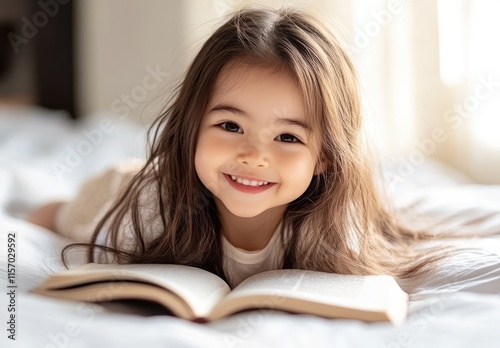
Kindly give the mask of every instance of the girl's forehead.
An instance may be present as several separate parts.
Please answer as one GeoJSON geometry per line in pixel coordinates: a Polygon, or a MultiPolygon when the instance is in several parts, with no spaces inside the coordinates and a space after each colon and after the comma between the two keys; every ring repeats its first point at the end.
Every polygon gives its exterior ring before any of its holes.
{"type": "Polygon", "coordinates": [[[302,93],[299,85],[294,77],[286,70],[275,65],[263,64],[254,64],[244,61],[237,61],[228,64],[223,68],[217,77],[211,95],[213,99],[220,99],[229,94],[233,99],[243,95],[245,97],[259,96],[264,97],[269,96],[263,92],[270,91],[275,98],[282,97],[291,99],[296,104],[300,104],[300,109],[303,106],[302,93]]]}

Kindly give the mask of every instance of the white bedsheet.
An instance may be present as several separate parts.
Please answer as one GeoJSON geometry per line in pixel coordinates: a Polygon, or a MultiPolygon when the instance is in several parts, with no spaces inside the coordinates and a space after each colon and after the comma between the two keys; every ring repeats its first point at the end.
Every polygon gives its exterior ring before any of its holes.
{"type": "MultiPolygon", "coordinates": [[[[127,309],[118,305],[112,307],[55,300],[31,294],[27,292],[45,278],[48,272],[62,269],[59,253],[68,240],[21,220],[34,206],[51,199],[70,197],[84,178],[122,158],[144,156],[143,145],[144,133],[131,123],[113,119],[114,130],[104,136],[71,172],[58,177],[53,167],[54,162],[64,163],[70,147],[76,148],[88,132],[99,127],[100,120],[108,115],[99,115],[83,124],[72,125],[64,120],[63,115],[38,109],[14,110],[0,109],[0,262],[2,285],[0,300],[2,330],[0,347],[9,347],[260,347],[264,346],[309,347],[500,347],[500,187],[465,184],[440,166],[429,162],[394,193],[399,206],[406,207],[423,223],[460,228],[462,232],[480,234],[480,238],[441,242],[456,244],[457,252],[450,260],[436,268],[434,274],[409,285],[412,289],[409,318],[403,326],[395,328],[387,324],[371,324],[350,320],[331,320],[305,315],[291,315],[271,310],[247,312],[210,324],[198,324],[167,316],[143,316],[127,313],[127,309]],[[7,287],[7,234],[16,232],[16,291],[16,342],[7,339],[8,304],[7,287]],[[429,171],[440,175],[437,186],[427,179],[429,171]],[[412,186],[413,182],[421,186],[417,191],[412,186]]],[[[73,263],[84,255],[74,255],[73,263]]]]}

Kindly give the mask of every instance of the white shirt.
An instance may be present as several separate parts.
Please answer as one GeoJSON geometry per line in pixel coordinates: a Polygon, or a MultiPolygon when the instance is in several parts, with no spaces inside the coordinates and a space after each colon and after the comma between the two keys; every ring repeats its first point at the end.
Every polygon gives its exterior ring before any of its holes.
{"type": "Polygon", "coordinates": [[[224,271],[232,288],[237,285],[245,279],[253,275],[266,271],[279,269],[281,265],[282,254],[281,241],[279,230],[282,223],[280,223],[268,243],[263,249],[256,251],[249,251],[233,246],[223,235],[224,261],[224,271]]]}

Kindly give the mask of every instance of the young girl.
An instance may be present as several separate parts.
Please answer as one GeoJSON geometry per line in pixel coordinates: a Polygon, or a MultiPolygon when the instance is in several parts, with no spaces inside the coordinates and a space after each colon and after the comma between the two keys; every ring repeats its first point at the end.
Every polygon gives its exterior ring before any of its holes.
{"type": "Polygon", "coordinates": [[[81,242],[73,245],[88,245],[88,262],[96,261],[96,247],[106,252],[100,261],[124,263],[173,263],[200,267],[221,276],[234,286],[250,275],[277,268],[296,268],[348,274],[390,274],[400,279],[414,276],[430,261],[436,259],[413,249],[415,241],[429,238],[426,234],[406,229],[385,203],[362,136],[360,104],[354,67],[333,33],[316,18],[298,9],[247,9],[237,12],[208,39],[195,58],[177,92],[164,112],[151,127],[154,136],[146,163],[139,167],[127,166],[116,167],[86,183],[73,202],[51,204],[33,215],[31,220],[81,242]]]}

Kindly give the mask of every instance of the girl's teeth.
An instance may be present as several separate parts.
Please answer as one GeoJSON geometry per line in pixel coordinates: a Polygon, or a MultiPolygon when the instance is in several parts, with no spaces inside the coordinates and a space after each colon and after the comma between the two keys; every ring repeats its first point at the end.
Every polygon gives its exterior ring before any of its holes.
{"type": "Polygon", "coordinates": [[[244,185],[249,186],[259,186],[266,185],[269,183],[267,182],[259,182],[254,180],[252,181],[246,180],[248,179],[242,179],[237,177],[233,175],[231,175],[232,180],[244,185]]]}

